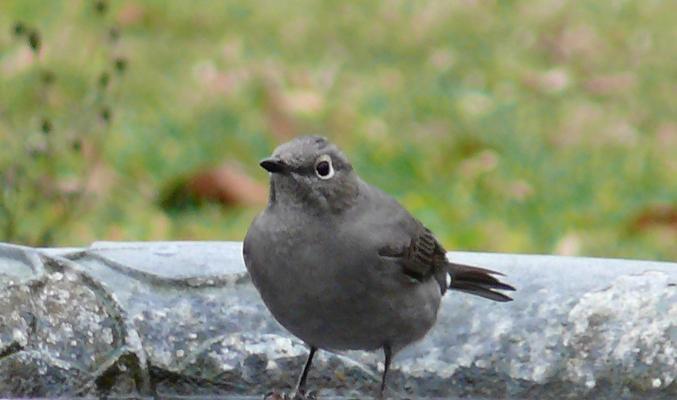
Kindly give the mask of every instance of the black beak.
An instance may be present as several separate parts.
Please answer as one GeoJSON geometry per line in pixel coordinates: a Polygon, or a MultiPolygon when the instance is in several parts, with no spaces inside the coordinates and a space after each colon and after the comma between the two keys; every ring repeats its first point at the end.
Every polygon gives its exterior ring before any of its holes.
{"type": "Polygon", "coordinates": [[[287,169],[287,165],[281,160],[277,158],[272,157],[263,160],[260,162],[260,166],[269,172],[274,173],[279,173],[284,171],[287,169]]]}

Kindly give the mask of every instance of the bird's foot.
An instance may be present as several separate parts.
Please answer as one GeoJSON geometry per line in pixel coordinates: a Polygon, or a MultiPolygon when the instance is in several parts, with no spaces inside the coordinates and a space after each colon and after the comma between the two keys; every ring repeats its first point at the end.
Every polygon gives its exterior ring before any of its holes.
{"type": "Polygon", "coordinates": [[[316,400],[318,399],[316,391],[310,391],[308,392],[298,392],[293,395],[295,396],[290,399],[292,400],[316,400]]]}
{"type": "Polygon", "coordinates": [[[317,392],[313,391],[307,392],[301,392],[283,393],[275,391],[271,391],[264,396],[263,400],[318,400],[317,392]]]}

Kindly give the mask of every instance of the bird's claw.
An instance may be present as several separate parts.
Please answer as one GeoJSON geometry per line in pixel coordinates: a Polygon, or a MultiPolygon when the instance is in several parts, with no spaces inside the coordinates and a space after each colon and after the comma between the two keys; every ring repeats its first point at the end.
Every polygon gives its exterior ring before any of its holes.
{"type": "Polygon", "coordinates": [[[300,391],[295,393],[288,399],[291,400],[316,400],[318,399],[316,391],[311,391],[307,392],[303,391],[300,391]]]}

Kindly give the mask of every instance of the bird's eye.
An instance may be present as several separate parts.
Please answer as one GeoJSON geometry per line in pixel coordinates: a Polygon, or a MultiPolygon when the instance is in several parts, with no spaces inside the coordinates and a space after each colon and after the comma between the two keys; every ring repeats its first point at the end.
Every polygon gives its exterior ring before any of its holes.
{"type": "Polygon", "coordinates": [[[326,154],[319,157],[318,158],[315,163],[315,172],[317,176],[321,179],[330,179],[334,175],[334,171],[331,160],[331,158],[326,154]]]}

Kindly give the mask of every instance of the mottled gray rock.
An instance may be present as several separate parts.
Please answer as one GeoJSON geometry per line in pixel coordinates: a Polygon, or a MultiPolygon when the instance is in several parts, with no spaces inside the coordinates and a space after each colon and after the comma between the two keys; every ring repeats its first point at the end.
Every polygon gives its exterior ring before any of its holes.
{"type": "MultiPolygon", "coordinates": [[[[96,243],[86,249],[36,249],[0,244],[0,396],[173,395],[260,395],[272,389],[290,389],[308,352],[302,343],[287,334],[269,315],[248,279],[241,257],[241,243],[215,242],[158,243],[96,243]]],[[[391,382],[392,392],[411,397],[568,398],[675,398],[677,392],[677,264],[638,261],[468,253],[450,253],[451,259],[503,271],[518,289],[513,303],[500,304],[454,292],[444,298],[437,325],[425,339],[396,356],[391,382]]],[[[321,388],[321,397],[337,395],[362,397],[375,391],[382,355],[355,351],[339,354],[320,352],[309,378],[310,388],[321,388]]]]}
{"type": "Polygon", "coordinates": [[[129,391],[150,391],[145,352],[129,317],[103,282],[94,279],[74,263],[64,258],[50,257],[31,249],[2,245],[0,249],[0,372],[0,396],[51,396],[95,394],[99,392],[114,393],[118,390],[129,391]]]}

